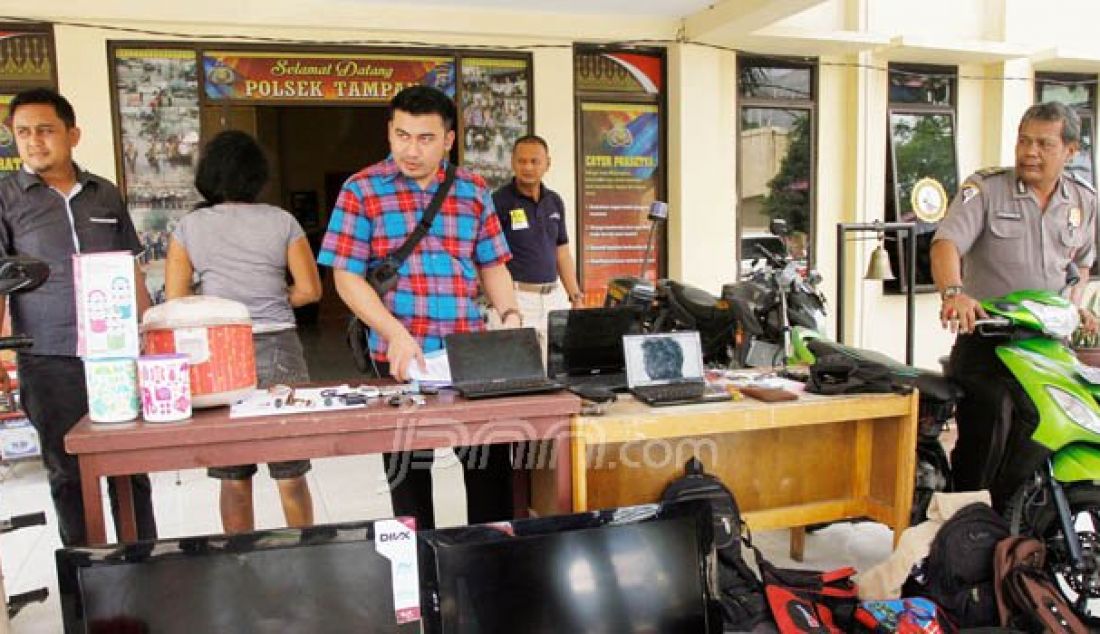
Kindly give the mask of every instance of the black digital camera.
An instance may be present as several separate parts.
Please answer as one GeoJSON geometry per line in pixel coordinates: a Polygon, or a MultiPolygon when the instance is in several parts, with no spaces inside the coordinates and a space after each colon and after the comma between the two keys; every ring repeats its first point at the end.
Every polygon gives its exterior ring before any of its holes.
{"type": "Polygon", "coordinates": [[[399,277],[398,273],[401,263],[396,259],[392,257],[386,257],[380,261],[378,265],[368,271],[366,275],[367,281],[380,298],[396,287],[399,277]]]}

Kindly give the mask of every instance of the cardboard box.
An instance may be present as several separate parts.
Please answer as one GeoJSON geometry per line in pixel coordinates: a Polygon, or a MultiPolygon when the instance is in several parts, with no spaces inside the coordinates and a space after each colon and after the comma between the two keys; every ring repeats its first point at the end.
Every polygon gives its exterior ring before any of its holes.
{"type": "Polygon", "coordinates": [[[38,434],[26,418],[18,418],[0,422],[0,460],[13,460],[41,456],[41,448],[38,434]]]}
{"type": "Polygon", "coordinates": [[[78,355],[87,358],[136,358],[140,351],[134,271],[134,257],[128,252],[119,251],[73,255],[75,296],[78,326],[78,355]]]}

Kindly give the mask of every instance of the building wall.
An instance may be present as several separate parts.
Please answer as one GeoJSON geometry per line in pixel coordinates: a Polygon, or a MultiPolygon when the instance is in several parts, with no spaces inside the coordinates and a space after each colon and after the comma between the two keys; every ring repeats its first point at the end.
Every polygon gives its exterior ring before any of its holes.
{"type": "MultiPolygon", "coordinates": [[[[785,2],[803,9],[751,36],[753,54],[784,54],[798,49],[790,39],[760,37],[771,28],[821,37],[827,43],[807,45],[803,54],[819,56],[816,191],[816,264],[823,274],[831,308],[843,300],[847,313],[846,340],[899,357],[903,356],[904,297],[883,295],[879,285],[859,282],[873,243],[853,243],[842,267],[836,262],[835,227],[838,222],[866,222],[883,218],[886,147],[886,64],[896,60],[959,64],[957,136],[960,178],[984,165],[1012,163],[1016,122],[1033,98],[1032,76],[1037,69],[1100,73],[1100,46],[1091,43],[1093,26],[1100,21],[1100,5],[1090,0],[1064,0],[1054,9],[1041,0],[924,0],[919,6],[894,0],[833,0],[785,2]],[[836,298],[836,275],[846,275],[847,297],[836,298]],[[1015,46],[1020,58],[1003,59],[1005,46],[1015,46]]],[[[192,39],[232,33],[333,43],[354,40],[384,44],[534,46],[534,129],[550,142],[553,164],[547,181],[567,202],[571,225],[575,227],[575,157],[572,59],[574,43],[638,39],[663,40],[668,43],[667,170],[669,198],[668,253],[670,275],[714,292],[734,278],[736,265],[736,53],[690,42],[674,42],[681,20],[643,16],[569,15],[512,11],[433,8],[430,13],[398,4],[382,6],[325,0],[272,0],[231,3],[197,0],[184,4],[104,0],[92,6],[67,0],[42,0],[19,10],[32,19],[100,23],[185,34],[192,39]]],[[[142,36],[92,28],[59,25],[55,28],[60,86],[75,104],[85,134],[76,158],[89,168],[113,179],[116,175],[106,59],[107,39],[137,39],[142,36]]],[[[918,297],[916,344],[918,365],[934,368],[952,341],[938,323],[938,297],[927,293],[918,297]]],[[[720,45],[737,48],[740,35],[727,35],[720,45]]]]}

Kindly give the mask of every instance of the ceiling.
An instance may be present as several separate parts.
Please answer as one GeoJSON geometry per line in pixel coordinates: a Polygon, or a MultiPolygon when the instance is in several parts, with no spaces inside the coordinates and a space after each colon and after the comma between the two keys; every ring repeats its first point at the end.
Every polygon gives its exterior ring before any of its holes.
{"type": "MultiPolygon", "coordinates": [[[[425,0],[417,4],[417,10],[432,6],[452,8],[477,8],[495,10],[508,10],[522,12],[538,12],[560,14],[624,14],[635,16],[686,17],[719,2],[718,0],[523,0],[425,0]]],[[[394,0],[353,0],[359,4],[390,5],[394,4],[394,0]]]]}

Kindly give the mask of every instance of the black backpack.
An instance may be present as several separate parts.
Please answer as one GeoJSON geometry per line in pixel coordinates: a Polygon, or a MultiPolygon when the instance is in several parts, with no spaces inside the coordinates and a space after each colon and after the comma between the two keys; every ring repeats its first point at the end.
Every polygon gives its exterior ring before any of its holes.
{"type": "Polygon", "coordinates": [[[685,464],[685,474],[670,483],[662,492],[661,503],[694,500],[706,501],[710,504],[713,516],[715,549],[718,561],[717,570],[718,596],[724,623],[724,632],[745,632],[766,624],[771,620],[762,582],[742,558],[741,548],[743,524],[737,503],[731,491],[716,476],[705,473],[702,463],[693,456],[685,464]]]}
{"type": "Polygon", "coordinates": [[[857,359],[845,354],[835,352],[820,356],[809,368],[809,378],[805,391],[830,395],[864,393],[910,393],[912,389],[907,378],[902,376],[886,365],[870,359],[857,359]]]}
{"type": "Polygon", "coordinates": [[[911,579],[903,586],[903,596],[926,596],[945,609],[960,628],[999,625],[995,586],[994,563],[996,545],[1010,534],[1007,522],[986,503],[976,502],[960,509],[940,527],[931,544],[925,567],[923,584],[911,579]]]}

